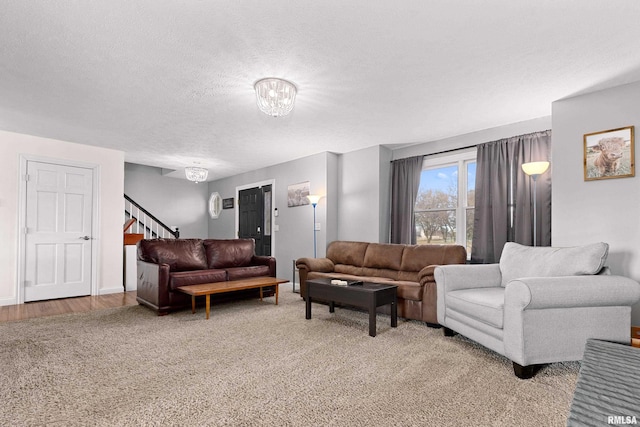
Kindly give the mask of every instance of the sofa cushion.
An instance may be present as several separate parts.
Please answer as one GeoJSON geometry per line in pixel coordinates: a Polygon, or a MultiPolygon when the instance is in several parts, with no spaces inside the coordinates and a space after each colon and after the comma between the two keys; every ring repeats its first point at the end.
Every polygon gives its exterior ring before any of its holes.
{"type": "Polygon", "coordinates": [[[375,268],[371,268],[365,267],[363,269],[362,275],[368,277],[379,277],[393,280],[397,280],[399,272],[393,269],[375,268]]]}
{"type": "Polygon", "coordinates": [[[207,265],[205,252],[201,239],[161,239],[144,239],[138,242],[137,247],[138,259],[142,261],[159,264],[168,264],[171,271],[184,271],[206,269],[207,265]]]}
{"type": "Polygon", "coordinates": [[[464,315],[472,318],[499,329],[503,329],[504,307],[504,296],[505,288],[501,287],[490,287],[486,288],[476,288],[451,291],[446,294],[446,309],[455,311],[464,315]]]}
{"type": "Polygon", "coordinates": [[[406,281],[394,281],[388,283],[398,286],[397,292],[397,296],[406,300],[422,301],[424,288],[423,286],[416,282],[406,281]]]}
{"type": "Polygon", "coordinates": [[[228,274],[228,280],[238,280],[250,277],[269,276],[270,271],[268,266],[262,265],[258,265],[256,266],[237,267],[231,268],[227,268],[226,270],[228,274]]]}
{"type": "Polygon", "coordinates": [[[226,270],[215,269],[211,270],[200,270],[192,271],[174,272],[169,274],[169,289],[174,290],[178,287],[199,284],[221,282],[227,280],[227,274],[226,270]]]}
{"type": "Polygon", "coordinates": [[[367,248],[364,259],[364,263],[363,266],[374,269],[400,270],[401,266],[402,256],[405,245],[393,244],[385,244],[371,243],[367,248]]]}
{"type": "MultiPolygon", "coordinates": [[[[397,280],[415,282],[420,282],[419,276],[417,271],[399,271],[397,276],[397,280]]],[[[433,277],[433,274],[430,276],[433,277]]]]}
{"type": "Polygon", "coordinates": [[[208,268],[217,268],[238,267],[249,266],[254,255],[255,251],[255,241],[252,239],[205,239],[204,244],[208,268]]]}
{"type": "Polygon", "coordinates": [[[511,242],[507,242],[504,247],[500,260],[500,269],[502,276],[501,286],[505,287],[510,280],[526,277],[549,277],[597,274],[603,267],[608,255],[608,244],[602,242],[576,247],[530,247],[511,242]]]}
{"type": "Polygon", "coordinates": [[[400,270],[405,271],[418,272],[423,268],[430,265],[463,264],[466,263],[466,250],[463,246],[457,245],[435,245],[429,244],[427,245],[412,245],[406,246],[403,252],[400,270]]]}
{"type": "Polygon", "coordinates": [[[351,265],[359,267],[363,267],[365,254],[369,243],[364,242],[334,241],[328,245],[327,252],[327,258],[331,259],[336,264],[340,264],[351,265]]]}
{"type": "Polygon", "coordinates": [[[353,265],[337,264],[336,266],[335,264],[333,271],[337,273],[347,274],[360,276],[363,275],[363,268],[354,266],[353,265]]]}

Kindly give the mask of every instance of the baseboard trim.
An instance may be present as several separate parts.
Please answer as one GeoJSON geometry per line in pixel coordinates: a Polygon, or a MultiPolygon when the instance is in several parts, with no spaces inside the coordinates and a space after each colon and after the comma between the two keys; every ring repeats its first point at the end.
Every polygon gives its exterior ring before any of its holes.
{"type": "Polygon", "coordinates": [[[109,288],[102,288],[98,290],[98,295],[103,295],[117,293],[122,293],[124,292],[124,288],[121,286],[117,286],[119,287],[109,288]]]}
{"type": "Polygon", "coordinates": [[[16,305],[18,304],[16,296],[11,298],[4,298],[0,299],[0,306],[16,305]]]}

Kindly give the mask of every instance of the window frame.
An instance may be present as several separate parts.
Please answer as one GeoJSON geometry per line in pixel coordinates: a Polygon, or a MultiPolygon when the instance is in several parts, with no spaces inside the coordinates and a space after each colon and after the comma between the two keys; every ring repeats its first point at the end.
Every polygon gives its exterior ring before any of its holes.
{"type": "MultiPolygon", "coordinates": [[[[458,173],[457,180],[457,204],[456,208],[442,209],[416,210],[414,205],[414,214],[421,212],[431,212],[456,209],[456,244],[467,247],[466,234],[467,236],[467,211],[471,208],[475,209],[475,204],[470,206],[467,199],[468,185],[468,163],[476,163],[477,159],[477,147],[472,147],[452,153],[446,153],[424,157],[421,171],[437,169],[453,166],[457,166],[458,173]]],[[[468,251],[467,258],[470,258],[470,251],[468,251]]]]}

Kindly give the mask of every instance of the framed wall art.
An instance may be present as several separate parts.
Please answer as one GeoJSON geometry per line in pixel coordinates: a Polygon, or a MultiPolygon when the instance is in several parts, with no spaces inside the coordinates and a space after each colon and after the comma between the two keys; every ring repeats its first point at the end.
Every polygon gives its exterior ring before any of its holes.
{"type": "Polygon", "coordinates": [[[627,127],[591,133],[584,135],[584,181],[629,177],[635,176],[634,131],[633,125],[627,127]]]}
{"type": "Polygon", "coordinates": [[[310,190],[310,182],[306,181],[301,183],[289,185],[287,191],[288,207],[293,207],[311,204],[308,198],[310,190]]]}
{"type": "Polygon", "coordinates": [[[226,198],[222,199],[222,205],[223,209],[230,209],[234,208],[234,199],[232,198],[226,198]]]}

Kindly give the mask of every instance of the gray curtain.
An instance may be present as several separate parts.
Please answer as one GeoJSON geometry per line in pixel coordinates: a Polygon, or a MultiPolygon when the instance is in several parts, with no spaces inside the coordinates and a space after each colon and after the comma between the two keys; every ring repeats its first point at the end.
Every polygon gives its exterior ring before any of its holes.
{"type": "MultiPolygon", "coordinates": [[[[478,145],[477,159],[474,226],[471,261],[475,263],[493,263],[499,261],[504,244],[509,241],[529,245],[533,245],[533,180],[522,171],[521,165],[528,162],[550,160],[551,131],[547,130],[478,145]]],[[[537,246],[551,246],[551,167],[547,172],[539,177],[537,183],[537,246]]]]}
{"type": "Polygon", "coordinates": [[[392,162],[391,214],[391,243],[410,244],[416,244],[416,239],[414,209],[420,182],[420,175],[422,170],[423,156],[418,156],[409,158],[397,160],[392,162]]]}

